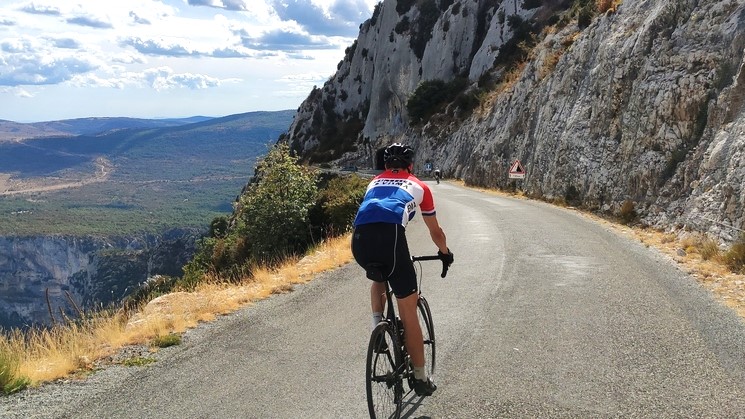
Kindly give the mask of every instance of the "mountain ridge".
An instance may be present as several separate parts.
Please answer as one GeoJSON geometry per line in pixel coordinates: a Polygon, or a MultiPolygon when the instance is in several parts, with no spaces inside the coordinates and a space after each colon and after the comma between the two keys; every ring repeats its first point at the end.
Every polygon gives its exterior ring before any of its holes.
{"type": "Polygon", "coordinates": [[[130,128],[141,128],[170,127],[195,123],[213,119],[213,117],[193,116],[185,118],[146,119],[142,118],[118,117],[93,117],[26,123],[22,123],[6,120],[0,120],[0,142],[7,141],[16,141],[34,138],[52,136],[66,136],[90,135],[112,130],[130,128]]]}

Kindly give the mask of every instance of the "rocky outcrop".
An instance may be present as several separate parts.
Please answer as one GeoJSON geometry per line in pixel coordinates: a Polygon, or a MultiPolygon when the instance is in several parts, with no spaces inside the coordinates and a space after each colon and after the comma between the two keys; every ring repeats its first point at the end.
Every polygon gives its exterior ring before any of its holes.
{"type": "Polygon", "coordinates": [[[639,0],[609,1],[601,14],[593,7],[600,2],[484,0],[473,1],[427,0],[417,2],[384,0],[361,28],[359,38],[348,50],[335,75],[306,99],[284,139],[310,162],[328,160],[365,167],[374,166],[377,151],[392,141],[406,141],[416,146],[419,172],[428,161],[441,168],[446,176],[461,178],[470,184],[504,188],[516,187],[535,197],[560,200],[614,214],[625,201],[632,202],[643,223],[662,228],[693,228],[732,242],[741,234],[745,221],[744,89],[745,4],[734,0],[639,0]],[[405,107],[422,81],[442,80],[448,84],[460,77],[467,80],[464,92],[478,98],[478,106],[469,108],[454,100],[418,126],[405,107]],[[519,158],[526,170],[525,180],[509,179],[508,167],[519,158]],[[594,14],[578,7],[583,4],[592,5],[594,14]]]}
{"type": "Polygon", "coordinates": [[[51,324],[50,305],[56,320],[61,320],[63,314],[75,318],[77,309],[87,310],[103,307],[120,301],[135,290],[151,276],[156,274],[178,276],[182,274],[181,270],[193,254],[198,232],[186,230],[173,230],[160,235],[144,235],[140,237],[76,237],[70,236],[0,237],[0,326],[6,328],[28,326],[34,324],[51,324]]]}

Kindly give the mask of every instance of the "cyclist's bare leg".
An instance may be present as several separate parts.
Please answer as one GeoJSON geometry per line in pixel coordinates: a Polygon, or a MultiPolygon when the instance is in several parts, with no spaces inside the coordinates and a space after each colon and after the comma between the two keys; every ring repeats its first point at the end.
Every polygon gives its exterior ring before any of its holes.
{"type": "Polygon", "coordinates": [[[423,338],[417,315],[417,309],[418,293],[414,293],[404,298],[396,300],[399,309],[399,313],[404,327],[404,337],[406,349],[410,356],[414,367],[424,367],[425,363],[423,344],[423,338]]]}
{"type": "Polygon", "coordinates": [[[371,286],[370,290],[371,298],[371,307],[373,313],[381,313],[383,312],[386,299],[385,292],[386,294],[386,284],[382,282],[371,281],[371,286]]]}

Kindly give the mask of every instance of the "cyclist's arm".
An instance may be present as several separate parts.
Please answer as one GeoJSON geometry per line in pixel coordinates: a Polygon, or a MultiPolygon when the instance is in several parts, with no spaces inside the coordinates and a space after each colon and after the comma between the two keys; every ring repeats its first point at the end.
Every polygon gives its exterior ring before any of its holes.
{"type": "Polygon", "coordinates": [[[432,240],[438,248],[441,253],[447,254],[448,250],[445,233],[440,226],[436,217],[436,215],[428,215],[426,216],[422,216],[426,226],[427,226],[432,240]]]}

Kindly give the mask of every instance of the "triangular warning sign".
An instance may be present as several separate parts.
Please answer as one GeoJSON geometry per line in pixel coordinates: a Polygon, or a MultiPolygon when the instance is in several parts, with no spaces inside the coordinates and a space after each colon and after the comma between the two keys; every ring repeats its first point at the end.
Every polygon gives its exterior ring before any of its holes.
{"type": "Polygon", "coordinates": [[[512,165],[509,171],[510,174],[523,174],[526,172],[525,171],[522,165],[519,160],[516,160],[512,165]]]}

